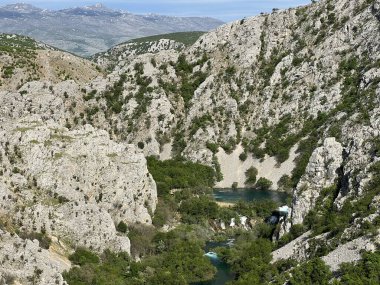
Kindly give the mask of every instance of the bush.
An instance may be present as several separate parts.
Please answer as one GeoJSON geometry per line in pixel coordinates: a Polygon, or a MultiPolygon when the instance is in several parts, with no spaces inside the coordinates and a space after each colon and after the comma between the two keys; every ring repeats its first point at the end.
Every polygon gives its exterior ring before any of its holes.
{"type": "Polygon", "coordinates": [[[31,232],[19,232],[18,234],[20,238],[25,239],[35,240],[35,239],[39,241],[40,248],[49,249],[51,243],[51,239],[43,233],[31,232]]]}
{"type": "MultiPolygon", "coordinates": [[[[99,258],[93,259],[82,260],[82,263],[80,267],[73,266],[69,271],[63,273],[64,280],[71,285],[91,285],[95,284],[100,285],[121,285],[125,284],[127,275],[133,273],[138,270],[138,265],[130,262],[129,257],[127,253],[114,253],[107,250],[101,256],[101,263],[99,258]]],[[[88,252],[89,254],[96,256],[94,253],[88,252]]]]}
{"type": "Polygon", "coordinates": [[[366,252],[362,254],[363,259],[356,263],[345,263],[341,265],[340,274],[341,272],[341,279],[340,281],[342,285],[357,285],[376,284],[380,284],[380,251],[372,253],[373,252],[366,252]]]}
{"type": "Polygon", "coordinates": [[[240,201],[234,205],[233,210],[240,214],[241,215],[249,217],[256,217],[254,216],[260,217],[264,219],[270,216],[274,210],[278,208],[279,204],[278,203],[271,200],[264,200],[262,201],[256,201],[250,202],[240,201]]]}
{"type": "Polygon", "coordinates": [[[232,270],[239,276],[239,280],[231,284],[265,284],[271,280],[271,273],[273,265],[270,264],[271,258],[272,244],[269,240],[260,238],[252,241],[248,241],[242,240],[237,242],[236,246],[230,249],[227,249],[224,253],[223,259],[227,261],[231,266],[232,270]]]}
{"type": "Polygon", "coordinates": [[[257,182],[256,185],[257,188],[261,190],[270,190],[272,186],[273,182],[263,177],[260,177],[257,182]]]}
{"type": "Polygon", "coordinates": [[[176,203],[168,199],[159,199],[158,202],[154,216],[152,221],[153,225],[157,227],[161,227],[167,223],[167,221],[174,217],[175,213],[174,213],[177,209],[177,207],[176,203]]]}
{"type": "Polygon", "coordinates": [[[287,175],[283,175],[279,180],[277,184],[279,189],[286,192],[291,192],[292,188],[293,188],[293,184],[291,178],[287,175]]]}
{"type": "Polygon", "coordinates": [[[218,206],[216,202],[205,196],[201,196],[199,197],[194,197],[189,199],[182,202],[180,206],[179,211],[181,213],[183,222],[191,224],[195,224],[200,223],[208,219],[214,219],[218,218],[218,206]]]}
{"type": "Polygon", "coordinates": [[[248,157],[247,153],[246,152],[242,152],[239,156],[239,159],[244,162],[248,157]]]}
{"type": "Polygon", "coordinates": [[[292,272],[292,275],[289,281],[289,284],[294,285],[303,285],[307,284],[314,285],[328,285],[331,278],[332,278],[332,274],[329,268],[321,259],[317,258],[305,263],[300,266],[295,268],[292,272]]]}
{"type": "Polygon", "coordinates": [[[74,264],[82,266],[82,265],[87,264],[98,264],[99,262],[99,258],[96,254],[91,252],[84,248],[80,248],[76,250],[75,253],[69,256],[69,260],[74,264]]]}
{"type": "Polygon", "coordinates": [[[209,150],[211,150],[212,153],[215,154],[218,152],[218,148],[219,148],[218,144],[209,142],[208,143],[207,141],[206,146],[209,150]]]}
{"type": "Polygon", "coordinates": [[[250,167],[245,173],[246,179],[245,184],[250,185],[254,185],[256,183],[258,171],[255,167],[250,167]]]}
{"type": "Polygon", "coordinates": [[[138,146],[139,149],[144,149],[145,145],[144,146],[144,142],[138,142],[137,146],[138,146]]]}
{"type": "Polygon", "coordinates": [[[128,229],[127,224],[125,222],[121,221],[120,221],[117,226],[116,229],[118,231],[122,233],[126,233],[128,229]]]}

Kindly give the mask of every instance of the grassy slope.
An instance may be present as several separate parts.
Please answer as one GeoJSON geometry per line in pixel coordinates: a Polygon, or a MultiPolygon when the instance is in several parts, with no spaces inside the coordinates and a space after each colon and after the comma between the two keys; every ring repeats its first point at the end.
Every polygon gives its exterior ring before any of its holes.
{"type": "Polygon", "coordinates": [[[164,34],[146,37],[134,39],[127,42],[130,43],[139,43],[157,41],[161,39],[168,39],[176,41],[184,44],[187,46],[189,46],[193,44],[198,40],[200,36],[201,36],[206,33],[204,32],[197,31],[193,32],[180,32],[176,33],[164,34]]]}

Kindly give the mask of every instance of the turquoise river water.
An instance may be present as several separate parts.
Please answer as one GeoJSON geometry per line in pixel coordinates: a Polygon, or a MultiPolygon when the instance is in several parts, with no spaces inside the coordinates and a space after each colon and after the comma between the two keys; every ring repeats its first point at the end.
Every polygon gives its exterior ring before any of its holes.
{"type": "MultiPolygon", "coordinates": [[[[239,189],[235,190],[231,189],[214,189],[213,195],[216,201],[220,202],[224,202],[233,203],[240,201],[238,200],[249,201],[272,200],[281,203],[285,203],[288,196],[286,193],[282,193],[273,191],[266,191],[251,189],[239,189]]],[[[198,283],[193,285],[223,285],[230,281],[234,279],[234,274],[230,270],[229,266],[218,258],[217,255],[213,254],[213,249],[217,247],[226,246],[231,246],[231,240],[224,242],[207,242],[205,250],[206,256],[210,259],[213,265],[217,268],[217,272],[215,278],[210,281],[198,283]]]]}

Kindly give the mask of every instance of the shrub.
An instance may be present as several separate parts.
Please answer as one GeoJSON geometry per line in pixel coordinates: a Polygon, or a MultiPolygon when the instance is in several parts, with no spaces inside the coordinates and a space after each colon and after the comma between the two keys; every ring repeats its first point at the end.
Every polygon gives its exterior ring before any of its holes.
{"type": "Polygon", "coordinates": [[[188,63],[184,54],[181,54],[178,58],[176,65],[175,64],[175,69],[177,73],[180,72],[187,73],[191,73],[193,68],[192,67],[190,63],[188,63]]]}
{"type": "Polygon", "coordinates": [[[256,183],[258,171],[255,167],[250,167],[245,173],[246,179],[245,184],[250,185],[252,185],[256,183]]]}
{"type": "Polygon", "coordinates": [[[213,154],[216,154],[218,152],[218,148],[219,148],[218,144],[210,142],[207,142],[206,145],[207,148],[212,151],[213,154]]]}
{"type": "Polygon", "coordinates": [[[277,184],[279,189],[283,191],[290,192],[291,192],[292,188],[293,188],[293,184],[291,178],[287,175],[283,175],[279,180],[277,184]]]}
{"type": "Polygon", "coordinates": [[[19,237],[23,239],[38,240],[39,242],[40,247],[44,248],[45,249],[49,249],[51,243],[51,239],[43,233],[31,232],[22,232],[18,233],[19,237]]]}
{"type": "Polygon", "coordinates": [[[239,158],[241,161],[245,161],[248,157],[248,156],[246,152],[242,152],[239,156],[239,158]]]}
{"type": "Polygon", "coordinates": [[[380,264],[380,251],[375,252],[367,252],[363,253],[362,257],[363,259],[356,263],[345,263],[341,265],[340,273],[341,275],[341,284],[348,284],[346,285],[357,284],[380,284],[380,270],[379,272],[380,264]]]}
{"type": "Polygon", "coordinates": [[[121,221],[120,221],[117,226],[116,229],[118,231],[122,233],[126,233],[128,229],[127,224],[125,222],[121,221]]]}
{"type": "Polygon", "coordinates": [[[78,248],[75,252],[75,253],[69,256],[69,260],[74,264],[82,266],[82,265],[90,263],[91,264],[95,264],[99,263],[99,258],[96,254],[91,252],[84,248],[78,248]]]}
{"type": "MultiPolygon", "coordinates": [[[[126,284],[126,277],[131,274],[140,269],[138,265],[129,261],[129,255],[126,253],[114,253],[107,250],[101,255],[101,263],[99,259],[91,259],[83,260],[81,267],[73,266],[68,272],[64,272],[63,276],[66,282],[71,285],[90,285],[94,284],[101,285],[119,285],[126,284]]],[[[89,251],[91,255],[97,256],[89,251]]]]}
{"type": "Polygon", "coordinates": [[[257,182],[256,185],[257,188],[261,190],[270,190],[272,186],[273,182],[263,177],[260,177],[257,182]]]}
{"type": "Polygon", "coordinates": [[[313,284],[314,285],[328,285],[331,278],[332,278],[332,274],[328,266],[320,259],[316,258],[306,263],[304,263],[300,266],[295,268],[292,272],[292,275],[290,279],[290,284],[295,285],[313,284]]]}
{"type": "Polygon", "coordinates": [[[271,215],[274,210],[279,207],[278,203],[271,200],[265,200],[261,201],[256,201],[250,202],[240,201],[234,205],[233,210],[244,216],[251,217],[258,216],[256,217],[266,218],[271,215]]]}
{"type": "Polygon", "coordinates": [[[218,218],[218,206],[216,202],[205,196],[201,196],[199,197],[194,197],[184,201],[181,204],[179,210],[182,216],[182,221],[186,223],[192,224],[196,224],[202,222],[207,219],[214,219],[218,218]]]}
{"type": "Polygon", "coordinates": [[[138,142],[137,146],[139,147],[137,148],[144,149],[145,145],[144,146],[144,142],[138,142]]]}

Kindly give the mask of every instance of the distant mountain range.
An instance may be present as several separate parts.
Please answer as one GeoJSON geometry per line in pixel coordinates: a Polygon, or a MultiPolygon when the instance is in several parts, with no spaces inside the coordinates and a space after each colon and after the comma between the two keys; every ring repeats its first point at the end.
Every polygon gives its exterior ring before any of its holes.
{"type": "Polygon", "coordinates": [[[97,4],[92,6],[78,7],[55,11],[51,10],[41,9],[28,4],[23,3],[21,4],[12,4],[0,7],[0,32],[5,33],[12,33],[30,36],[49,44],[82,56],[88,56],[107,49],[119,43],[135,38],[173,32],[196,31],[207,31],[220,26],[223,22],[216,19],[205,17],[177,17],[152,14],[142,15],[137,15],[124,11],[119,11],[110,9],[101,4],[97,4]]]}

